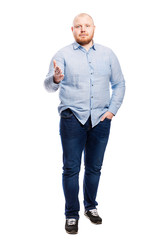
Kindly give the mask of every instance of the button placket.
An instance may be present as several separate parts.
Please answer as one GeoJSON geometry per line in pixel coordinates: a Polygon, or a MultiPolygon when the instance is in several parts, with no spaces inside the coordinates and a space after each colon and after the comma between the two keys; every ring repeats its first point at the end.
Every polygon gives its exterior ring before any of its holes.
{"type": "Polygon", "coordinates": [[[90,109],[93,110],[93,94],[92,90],[93,84],[93,78],[92,80],[93,74],[93,68],[91,63],[92,63],[89,53],[89,52],[86,54],[87,58],[89,67],[90,77],[91,75],[90,80],[90,84],[91,88],[90,89],[90,95],[91,93],[90,97],[91,95],[90,104],[90,109]]]}

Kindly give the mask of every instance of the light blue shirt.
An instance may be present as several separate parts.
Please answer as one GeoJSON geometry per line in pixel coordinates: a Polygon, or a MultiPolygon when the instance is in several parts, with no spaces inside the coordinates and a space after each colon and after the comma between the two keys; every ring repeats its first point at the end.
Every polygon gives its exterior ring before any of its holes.
{"type": "Polygon", "coordinates": [[[60,103],[58,107],[59,116],[63,110],[70,108],[79,121],[84,125],[88,119],[91,114],[92,127],[96,126],[100,121],[103,114],[108,111],[116,115],[116,114],[122,103],[124,97],[125,89],[125,82],[118,59],[117,58],[113,51],[109,48],[96,43],[93,43],[92,47],[88,51],[80,45],[75,41],[75,42],[61,49],[52,57],[49,68],[49,71],[45,78],[44,85],[48,92],[56,92],[59,88],[59,93],[60,103]],[[55,59],[57,64],[61,69],[64,75],[64,79],[58,84],[54,83],[53,80],[54,70],[53,59],[55,59]],[[110,97],[110,88],[112,92],[110,97]]]}

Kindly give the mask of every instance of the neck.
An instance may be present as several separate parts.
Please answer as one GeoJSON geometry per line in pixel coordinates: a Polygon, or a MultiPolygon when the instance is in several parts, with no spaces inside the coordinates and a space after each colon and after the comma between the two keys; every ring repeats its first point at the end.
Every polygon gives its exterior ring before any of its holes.
{"type": "Polygon", "coordinates": [[[88,51],[93,44],[93,40],[91,40],[88,44],[82,45],[80,46],[82,46],[88,51]]]}

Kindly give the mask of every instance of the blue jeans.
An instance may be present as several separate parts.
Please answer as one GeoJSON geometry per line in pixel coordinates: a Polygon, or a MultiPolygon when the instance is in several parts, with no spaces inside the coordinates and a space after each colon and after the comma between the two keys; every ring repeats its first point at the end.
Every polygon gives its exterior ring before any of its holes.
{"type": "Polygon", "coordinates": [[[65,199],[65,214],[66,218],[74,218],[79,219],[79,214],[80,206],[78,197],[79,191],[79,175],[81,163],[81,156],[84,149],[84,160],[85,170],[84,175],[83,186],[84,202],[83,200],[85,210],[89,210],[95,208],[98,204],[96,201],[96,197],[97,193],[103,159],[109,136],[110,130],[111,120],[106,118],[104,121],[100,121],[93,129],[91,123],[91,118],[89,117],[86,123],[82,125],[69,108],[61,112],[60,125],[60,133],[63,152],[63,165],[62,182],[65,199]]]}

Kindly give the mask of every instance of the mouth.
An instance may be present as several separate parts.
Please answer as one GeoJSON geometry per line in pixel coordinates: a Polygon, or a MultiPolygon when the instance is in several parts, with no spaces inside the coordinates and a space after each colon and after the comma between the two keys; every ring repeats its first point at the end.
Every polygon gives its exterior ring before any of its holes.
{"type": "Polygon", "coordinates": [[[87,36],[80,36],[80,38],[87,38],[87,36]]]}
{"type": "Polygon", "coordinates": [[[85,34],[81,34],[81,35],[78,36],[84,37],[89,36],[85,34]]]}

